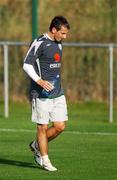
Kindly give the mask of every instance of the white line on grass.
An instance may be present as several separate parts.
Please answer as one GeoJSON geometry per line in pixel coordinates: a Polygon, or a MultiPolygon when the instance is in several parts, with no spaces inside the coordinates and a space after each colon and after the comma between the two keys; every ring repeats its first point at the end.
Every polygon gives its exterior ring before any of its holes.
{"type": "Polygon", "coordinates": [[[4,129],[0,128],[0,132],[25,132],[30,133],[33,132],[31,133],[37,132],[35,130],[23,129],[4,129]]]}
{"type": "MultiPolygon", "coordinates": [[[[73,131],[64,131],[65,134],[72,134],[87,135],[94,135],[109,136],[117,136],[117,133],[107,132],[87,132],[73,131]]],[[[19,132],[32,133],[36,133],[36,130],[22,129],[6,129],[0,128],[0,132],[19,132]]]]}
{"type": "Polygon", "coordinates": [[[73,131],[65,131],[65,133],[72,134],[79,134],[83,135],[81,134],[86,135],[95,135],[108,136],[117,136],[117,133],[107,132],[87,132],[73,131]]]}

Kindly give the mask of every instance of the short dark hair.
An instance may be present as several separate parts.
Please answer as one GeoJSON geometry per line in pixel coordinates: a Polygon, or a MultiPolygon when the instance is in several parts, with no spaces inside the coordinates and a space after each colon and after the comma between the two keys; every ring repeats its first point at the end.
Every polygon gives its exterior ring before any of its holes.
{"type": "Polygon", "coordinates": [[[61,26],[63,26],[67,28],[68,29],[70,29],[70,26],[66,18],[62,16],[55,16],[52,20],[50,24],[49,31],[51,32],[53,27],[55,27],[57,31],[61,29],[61,26]]]}

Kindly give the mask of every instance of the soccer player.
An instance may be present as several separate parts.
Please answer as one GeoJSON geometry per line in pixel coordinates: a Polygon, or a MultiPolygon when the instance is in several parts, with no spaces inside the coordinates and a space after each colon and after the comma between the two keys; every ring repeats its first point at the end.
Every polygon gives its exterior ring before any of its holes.
{"type": "Polygon", "coordinates": [[[41,166],[46,170],[51,171],[55,171],[58,169],[53,166],[49,158],[48,151],[48,142],[55,138],[65,129],[66,123],[68,119],[67,114],[67,108],[66,101],[63,90],[61,86],[61,72],[62,50],[62,42],[67,36],[70,26],[68,22],[65,17],[61,16],[55,16],[52,20],[50,24],[49,31],[35,39],[30,46],[25,58],[23,68],[28,75],[31,79],[30,94],[32,105],[32,122],[35,122],[37,125],[37,139],[29,144],[31,149],[34,153],[34,157],[37,164],[41,166]],[[50,121],[52,126],[48,126],[50,121]]]}

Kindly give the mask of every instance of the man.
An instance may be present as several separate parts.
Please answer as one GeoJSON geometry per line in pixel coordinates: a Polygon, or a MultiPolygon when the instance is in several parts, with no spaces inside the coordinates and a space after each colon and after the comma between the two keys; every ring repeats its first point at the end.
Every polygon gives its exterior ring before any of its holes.
{"type": "Polygon", "coordinates": [[[66,123],[68,119],[67,114],[67,108],[66,101],[63,90],[61,86],[61,76],[60,72],[61,68],[62,48],[62,43],[61,45],[62,40],[66,39],[67,34],[70,28],[68,21],[62,16],[55,16],[50,24],[49,30],[50,31],[42,35],[33,41],[29,49],[25,58],[23,67],[24,71],[28,74],[31,79],[30,96],[32,104],[32,121],[37,123],[37,140],[30,143],[30,148],[34,153],[34,157],[37,164],[42,166],[45,169],[49,171],[56,171],[57,169],[52,164],[49,158],[48,153],[48,142],[55,138],[65,129],[66,123]],[[48,127],[49,122],[52,122],[52,126],[48,127]]]}

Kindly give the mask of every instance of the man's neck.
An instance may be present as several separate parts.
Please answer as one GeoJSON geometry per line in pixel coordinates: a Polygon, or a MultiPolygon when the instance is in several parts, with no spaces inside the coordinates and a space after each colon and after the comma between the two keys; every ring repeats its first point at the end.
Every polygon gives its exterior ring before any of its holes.
{"type": "Polygon", "coordinates": [[[56,40],[54,38],[54,36],[50,31],[46,33],[49,39],[53,40],[52,41],[56,40]]]}

